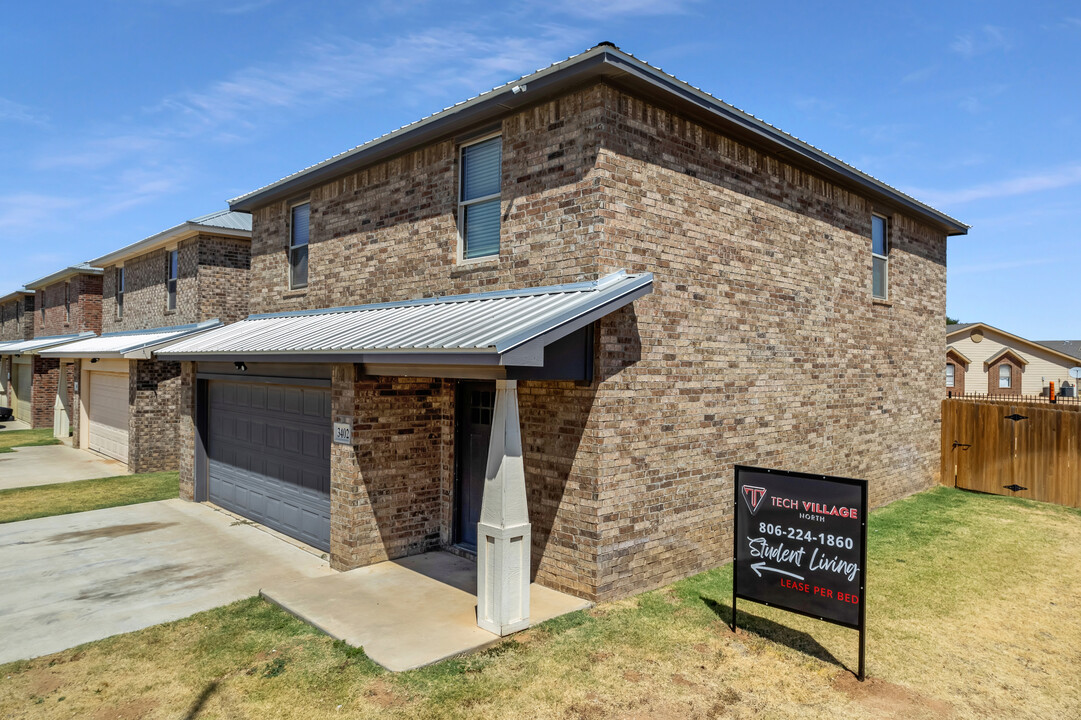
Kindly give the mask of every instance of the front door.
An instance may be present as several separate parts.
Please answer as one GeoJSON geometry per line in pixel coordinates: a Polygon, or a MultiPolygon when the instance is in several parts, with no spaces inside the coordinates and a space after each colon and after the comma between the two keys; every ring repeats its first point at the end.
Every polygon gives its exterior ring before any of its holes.
{"type": "Polygon", "coordinates": [[[457,470],[455,500],[455,539],[457,544],[472,551],[476,551],[477,535],[477,525],[480,515],[495,395],[495,382],[459,382],[457,397],[457,422],[456,445],[457,470]]]}

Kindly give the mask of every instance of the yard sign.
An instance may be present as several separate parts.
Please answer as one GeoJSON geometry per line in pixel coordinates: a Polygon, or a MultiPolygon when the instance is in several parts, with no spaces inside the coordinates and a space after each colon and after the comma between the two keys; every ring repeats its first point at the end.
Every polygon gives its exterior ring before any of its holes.
{"type": "Polygon", "coordinates": [[[732,629],[736,628],[736,599],[743,598],[859,630],[859,680],[864,680],[864,659],[867,481],[740,466],[735,470],[735,506],[733,604],[732,629]]]}

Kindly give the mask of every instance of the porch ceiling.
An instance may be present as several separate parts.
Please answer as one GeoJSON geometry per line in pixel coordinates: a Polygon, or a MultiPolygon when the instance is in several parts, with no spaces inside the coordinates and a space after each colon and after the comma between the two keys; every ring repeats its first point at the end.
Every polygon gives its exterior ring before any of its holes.
{"type": "Polygon", "coordinates": [[[246,320],[175,342],[157,351],[159,358],[177,360],[265,360],[301,362],[346,362],[411,365],[510,366],[543,366],[546,346],[652,291],[652,273],[631,274],[621,271],[595,281],[563,285],[300,312],[250,316],[246,320]]]}

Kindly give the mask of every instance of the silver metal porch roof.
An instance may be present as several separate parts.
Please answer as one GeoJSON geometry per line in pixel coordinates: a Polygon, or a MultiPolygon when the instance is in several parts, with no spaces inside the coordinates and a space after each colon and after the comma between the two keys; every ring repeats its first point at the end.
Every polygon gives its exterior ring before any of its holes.
{"type": "Polygon", "coordinates": [[[5,355],[35,354],[42,349],[71,342],[75,340],[95,337],[94,332],[84,332],[84,333],[59,336],[42,337],[29,340],[12,342],[0,344],[0,354],[5,355]]]}
{"type": "Polygon", "coordinates": [[[595,281],[553,286],[301,312],[250,316],[246,320],[179,341],[156,351],[162,359],[204,360],[219,359],[298,359],[329,362],[391,362],[415,364],[472,364],[542,366],[545,346],[652,291],[653,274],[628,274],[622,270],[595,281]]]}
{"type": "Polygon", "coordinates": [[[61,358],[111,358],[150,359],[157,347],[188,336],[222,326],[222,321],[215,319],[201,323],[136,331],[108,333],[52,347],[39,353],[42,357],[61,358]]]}

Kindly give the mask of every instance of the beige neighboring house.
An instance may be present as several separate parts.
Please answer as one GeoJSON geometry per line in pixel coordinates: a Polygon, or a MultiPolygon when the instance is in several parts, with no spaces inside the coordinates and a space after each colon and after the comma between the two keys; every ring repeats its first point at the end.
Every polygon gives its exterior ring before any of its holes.
{"type": "Polygon", "coordinates": [[[998,395],[1024,395],[1047,396],[1053,381],[1057,395],[1076,395],[1076,381],[1069,376],[1069,368],[1081,366],[1081,341],[1032,341],[983,323],[969,323],[947,326],[946,389],[956,395],[967,393],[998,395]]]}

